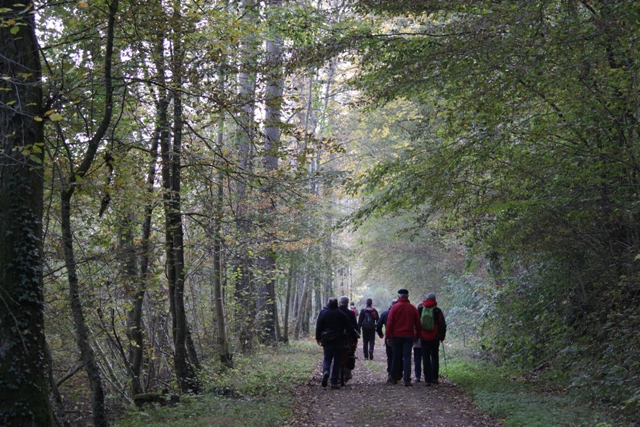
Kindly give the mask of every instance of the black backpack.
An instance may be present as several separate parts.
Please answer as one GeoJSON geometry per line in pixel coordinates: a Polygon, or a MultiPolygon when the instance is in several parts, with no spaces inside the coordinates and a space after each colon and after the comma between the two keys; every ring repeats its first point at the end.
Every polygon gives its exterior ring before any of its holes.
{"type": "Polygon", "coordinates": [[[367,329],[374,329],[375,327],[376,321],[373,314],[373,310],[370,310],[364,309],[364,317],[362,325],[362,328],[367,329]]]}

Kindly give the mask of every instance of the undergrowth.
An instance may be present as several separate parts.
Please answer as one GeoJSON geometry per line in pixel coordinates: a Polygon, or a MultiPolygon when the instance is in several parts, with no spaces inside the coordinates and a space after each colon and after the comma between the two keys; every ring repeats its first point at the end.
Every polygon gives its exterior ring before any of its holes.
{"type": "Polygon", "coordinates": [[[133,410],[126,418],[114,423],[120,427],[158,427],[162,426],[183,427],[218,426],[222,427],[249,426],[262,427],[282,425],[292,414],[292,408],[295,403],[294,386],[306,382],[318,358],[317,345],[313,342],[297,342],[292,344],[280,346],[276,349],[264,348],[252,356],[235,355],[234,360],[234,369],[223,370],[219,365],[205,366],[200,376],[205,392],[199,396],[183,397],[178,405],[164,408],[148,406],[141,410],[133,410]]]}
{"type": "Polygon", "coordinates": [[[449,342],[446,349],[449,357],[445,362],[441,351],[440,356],[440,369],[443,374],[467,391],[478,407],[500,421],[504,427],[544,427],[555,426],[578,427],[630,427],[635,424],[618,420],[603,410],[599,410],[577,396],[569,392],[560,384],[541,378],[530,379],[520,373],[500,367],[474,357],[468,350],[457,348],[449,342]]]}

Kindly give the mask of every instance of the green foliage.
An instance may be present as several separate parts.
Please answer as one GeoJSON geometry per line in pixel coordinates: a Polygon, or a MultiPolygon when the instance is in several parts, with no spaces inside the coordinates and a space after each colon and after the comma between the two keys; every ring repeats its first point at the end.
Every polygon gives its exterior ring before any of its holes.
{"type": "Polygon", "coordinates": [[[206,373],[202,376],[207,391],[201,396],[186,399],[174,408],[147,408],[131,414],[130,418],[120,421],[115,425],[123,427],[148,426],[180,426],[185,427],[208,426],[276,426],[284,424],[292,412],[292,406],[295,402],[294,388],[308,379],[309,374],[318,358],[318,346],[312,341],[302,341],[290,346],[286,345],[275,348],[263,348],[252,356],[237,355],[234,359],[235,369],[227,370],[216,364],[206,367],[206,373]],[[231,397],[222,396],[226,389],[231,397]]]}
{"type": "Polygon", "coordinates": [[[492,306],[483,325],[483,343],[500,360],[528,369],[547,363],[570,373],[577,387],[592,389],[594,398],[625,405],[634,412],[640,384],[636,360],[640,354],[637,338],[638,265],[634,258],[640,251],[637,182],[639,143],[636,75],[640,62],[637,45],[639,11],[636,2],[622,0],[594,5],[584,2],[411,2],[361,1],[361,5],[387,19],[377,33],[361,42],[362,71],[355,83],[379,104],[398,99],[411,100],[429,112],[414,120],[408,144],[351,181],[352,194],[367,194],[367,204],[352,217],[357,224],[374,215],[416,210],[418,226],[447,231],[463,240],[470,255],[486,259],[491,281],[486,280],[486,302],[492,306]]]}
{"type": "MultiPolygon", "coordinates": [[[[562,390],[552,383],[540,381],[530,381],[523,377],[517,375],[513,372],[509,376],[509,370],[468,357],[468,353],[449,348],[452,359],[448,360],[446,375],[469,393],[471,397],[481,410],[485,411],[501,421],[505,427],[567,426],[611,426],[612,417],[595,410],[583,400],[562,390]]],[[[630,425],[621,421],[615,421],[617,426],[630,425]]]]}

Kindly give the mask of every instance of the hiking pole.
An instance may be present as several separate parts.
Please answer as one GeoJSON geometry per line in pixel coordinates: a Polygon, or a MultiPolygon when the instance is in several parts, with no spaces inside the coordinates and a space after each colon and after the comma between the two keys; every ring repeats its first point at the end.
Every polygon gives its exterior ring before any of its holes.
{"type": "Polygon", "coordinates": [[[442,346],[443,356],[445,368],[445,372],[448,378],[448,374],[447,361],[445,349],[444,343],[445,342],[441,341],[442,346]]]}

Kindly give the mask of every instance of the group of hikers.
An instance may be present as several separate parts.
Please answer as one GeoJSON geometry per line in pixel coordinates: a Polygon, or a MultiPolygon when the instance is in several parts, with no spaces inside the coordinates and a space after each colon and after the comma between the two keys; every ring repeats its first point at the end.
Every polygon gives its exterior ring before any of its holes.
{"type": "Polygon", "coordinates": [[[427,294],[424,301],[415,306],[408,300],[409,293],[407,289],[399,289],[397,299],[393,299],[388,309],[379,315],[371,298],[366,300],[366,307],[358,312],[353,301],[349,307],[349,297],[329,298],[326,306],[321,310],[316,322],[316,341],[323,347],[322,386],[326,387],[330,382],[330,389],[339,389],[351,376],[351,371],[355,365],[355,352],[359,337],[363,342],[363,352],[365,360],[373,360],[376,335],[385,339],[387,362],[388,383],[395,384],[402,380],[405,386],[412,386],[411,368],[412,352],[414,365],[414,382],[420,382],[423,372],[426,386],[439,383],[439,348],[446,335],[446,321],[441,309],[437,306],[436,295],[432,293],[427,294]]]}

